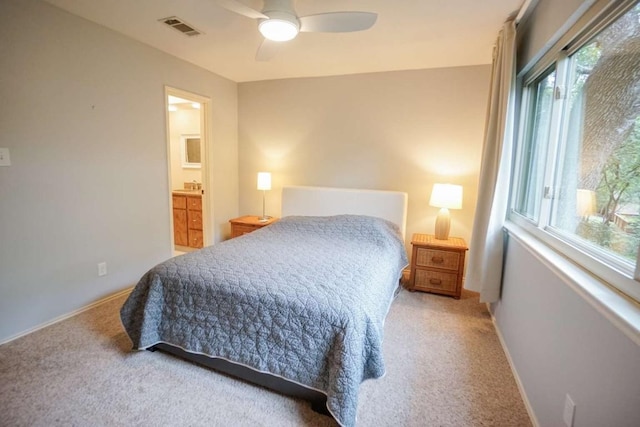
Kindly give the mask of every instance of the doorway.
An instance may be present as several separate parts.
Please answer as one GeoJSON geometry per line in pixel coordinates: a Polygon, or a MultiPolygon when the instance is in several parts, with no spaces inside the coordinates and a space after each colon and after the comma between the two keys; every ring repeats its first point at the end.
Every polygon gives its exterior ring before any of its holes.
{"type": "Polygon", "coordinates": [[[210,225],[208,212],[209,178],[207,163],[208,144],[207,129],[210,99],[205,97],[170,87],[165,87],[169,191],[171,227],[171,249],[174,256],[199,249],[209,244],[208,232],[210,225]]]}

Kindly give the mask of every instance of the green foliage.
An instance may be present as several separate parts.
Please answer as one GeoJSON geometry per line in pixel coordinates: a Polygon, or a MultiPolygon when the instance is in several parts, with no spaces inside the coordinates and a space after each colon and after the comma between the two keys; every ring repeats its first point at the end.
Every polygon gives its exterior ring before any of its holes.
{"type": "Polygon", "coordinates": [[[602,48],[599,42],[596,40],[578,50],[573,57],[573,65],[575,69],[574,81],[571,90],[571,100],[575,100],[582,91],[585,84],[598,62],[602,55],[602,48]]]}
{"type": "Polygon", "coordinates": [[[624,232],[613,224],[615,214],[621,206],[640,206],[640,116],[635,121],[634,127],[628,138],[612,153],[602,173],[602,180],[596,191],[597,203],[603,219],[597,223],[582,224],[579,235],[584,238],[632,260],[636,258],[638,247],[640,243],[640,219],[633,220],[624,232]]]}
{"type": "MultiPolygon", "coordinates": [[[[605,200],[611,198],[617,199],[618,203],[629,204],[640,203],[640,117],[637,116],[634,127],[628,138],[612,153],[602,173],[603,177],[597,192],[599,200],[605,200]]],[[[609,211],[609,216],[615,212],[609,211]]]]}
{"type": "Polygon", "coordinates": [[[637,221],[633,224],[629,226],[626,232],[621,230],[612,223],[606,223],[593,218],[591,221],[581,221],[576,230],[576,234],[582,238],[597,245],[632,261],[636,259],[638,249],[640,242],[640,221],[637,221]]]}
{"type": "Polygon", "coordinates": [[[602,53],[600,43],[597,41],[595,41],[583,47],[577,52],[575,56],[580,67],[585,71],[590,72],[595,66],[600,58],[602,53]]]}

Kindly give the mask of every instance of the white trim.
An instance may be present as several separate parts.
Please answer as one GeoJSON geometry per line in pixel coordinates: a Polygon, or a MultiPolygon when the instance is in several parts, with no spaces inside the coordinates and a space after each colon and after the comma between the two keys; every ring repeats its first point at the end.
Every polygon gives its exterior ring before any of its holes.
{"type": "Polygon", "coordinates": [[[640,345],[640,304],[604,282],[585,269],[576,264],[538,239],[523,228],[512,222],[508,221],[505,225],[510,237],[517,239],[524,247],[528,251],[554,273],[561,280],[619,329],[629,338],[638,345],[640,345]]]}
{"type": "Polygon", "coordinates": [[[489,303],[487,303],[487,308],[489,312],[500,343],[505,354],[524,404],[531,421],[534,427],[538,427],[540,425],[526,393],[522,382],[519,376],[508,348],[494,316],[489,303]]]}
{"type": "Polygon", "coordinates": [[[129,294],[133,290],[133,286],[132,286],[102,298],[85,306],[63,315],[57,317],[51,320],[9,337],[4,341],[0,342],[0,346],[7,343],[30,334],[39,330],[47,327],[97,307],[113,300],[129,294]]]}
{"type": "Polygon", "coordinates": [[[576,34],[590,24],[596,15],[601,12],[603,8],[602,4],[608,2],[616,0],[584,0],[580,6],[575,10],[567,20],[554,34],[549,40],[519,71],[517,76],[524,76],[526,81],[533,74],[538,74],[555,62],[555,56],[576,37],[576,34]],[[591,9],[598,1],[602,2],[591,9]]]}
{"type": "Polygon", "coordinates": [[[516,25],[520,23],[524,18],[530,14],[537,5],[537,4],[539,0],[525,0],[523,4],[519,10],[517,16],[516,14],[515,21],[516,25]]]}
{"type": "Polygon", "coordinates": [[[168,109],[168,96],[173,95],[191,101],[200,103],[200,119],[201,157],[201,172],[202,176],[201,181],[203,185],[202,202],[203,240],[203,246],[208,246],[214,243],[215,237],[214,238],[213,198],[212,191],[213,187],[212,176],[207,165],[213,164],[211,158],[211,135],[209,123],[211,112],[211,98],[166,85],[164,87],[165,111],[165,127],[167,162],[168,205],[170,222],[170,243],[169,254],[172,254],[175,246],[174,238],[173,209],[173,204],[171,194],[172,187],[171,166],[170,116],[168,109]]]}

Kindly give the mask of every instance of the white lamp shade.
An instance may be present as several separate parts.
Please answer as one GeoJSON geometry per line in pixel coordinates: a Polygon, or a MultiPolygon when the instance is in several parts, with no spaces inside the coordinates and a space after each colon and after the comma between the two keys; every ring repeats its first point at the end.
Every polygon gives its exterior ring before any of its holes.
{"type": "Polygon", "coordinates": [[[260,190],[271,190],[271,173],[267,172],[259,172],[257,178],[257,189],[260,190]]]}
{"type": "Polygon", "coordinates": [[[595,192],[591,190],[581,189],[577,189],[577,212],[579,216],[585,217],[591,215],[595,213],[596,207],[596,196],[595,192]]]}
{"type": "Polygon", "coordinates": [[[463,189],[461,185],[443,184],[436,183],[433,187],[433,191],[432,191],[429,204],[435,207],[451,209],[462,209],[462,201],[463,189]]]}

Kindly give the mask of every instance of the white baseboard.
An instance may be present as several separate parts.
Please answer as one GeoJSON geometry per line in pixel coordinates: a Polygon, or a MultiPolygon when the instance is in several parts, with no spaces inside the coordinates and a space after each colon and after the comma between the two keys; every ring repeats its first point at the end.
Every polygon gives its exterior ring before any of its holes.
{"type": "Polygon", "coordinates": [[[112,300],[129,294],[133,290],[133,286],[125,289],[104,297],[86,306],[80,308],[69,313],[62,315],[51,320],[14,335],[1,342],[0,345],[4,344],[32,333],[74,316],[108,302],[112,300]]]}
{"type": "Polygon", "coordinates": [[[492,321],[501,345],[505,354],[510,367],[516,382],[519,391],[524,403],[526,409],[532,423],[533,427],[539,427],[540,425],[535,414],[527,396],[524,388],[507,347],[500,330],[497,324],[494,316],[488,303],[487,308],[491,316],[492,321]]]}

